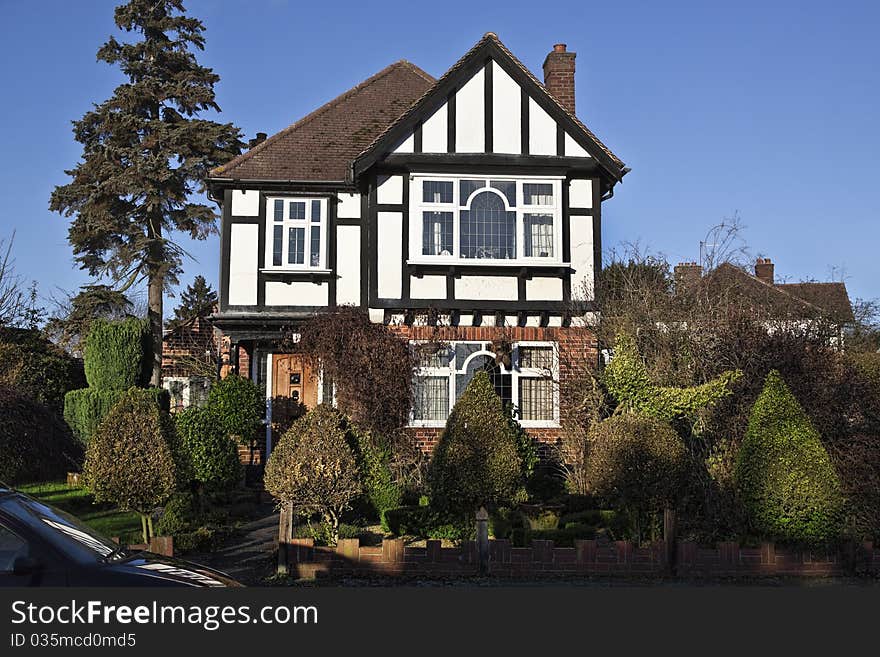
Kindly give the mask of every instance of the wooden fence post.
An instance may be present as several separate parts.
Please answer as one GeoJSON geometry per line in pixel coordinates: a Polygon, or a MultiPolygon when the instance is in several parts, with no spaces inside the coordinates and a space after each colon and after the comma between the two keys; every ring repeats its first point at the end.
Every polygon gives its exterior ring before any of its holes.
{"type": "Polygon", "coordinates": [[[292,505],[286,503],[281,506],[279,517],[278,559],[277,568],[277,575],[288,575],[289,555],[290,543],[292,539],[292,532],[293,520],[292,505]]]}
{"type": "Polygon", "coordinates": [[[673,508],[668,507],[664,509],[664,532],[665,564],[667,571],[672,574],[675,570],[676,548],[676,514],[673,508]]]}
{"type": "Polygon", "coordinates": [[[479,573],[482,575],[487,575],[489,571],[489,551],[488,528],[488,513],[485,507],[480,507],[476,514],[476,535],[477,549],[479,561],[479,573]]]}

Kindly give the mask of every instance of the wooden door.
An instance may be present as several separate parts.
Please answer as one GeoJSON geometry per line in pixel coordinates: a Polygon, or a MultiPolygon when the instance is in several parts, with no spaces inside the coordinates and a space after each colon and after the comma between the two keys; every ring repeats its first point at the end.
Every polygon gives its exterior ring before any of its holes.
{"type": "Polygon", "coordinates": [[[315,407],[318,403],[318,379],[316,374],[301,355],[295,354],[273,354],[272,361],[272,415],[273,423],[282,428],[301,415],[307,410],[315,407]]]}

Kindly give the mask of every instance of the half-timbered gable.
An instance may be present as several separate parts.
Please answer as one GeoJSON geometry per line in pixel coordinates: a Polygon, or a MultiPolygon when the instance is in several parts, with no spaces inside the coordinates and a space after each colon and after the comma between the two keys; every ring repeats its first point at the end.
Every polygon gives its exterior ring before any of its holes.
{"type": "Polygon", "coordinates": [[[456,400],[476,370],[489,370],[500,396],[517,408],[519,420],[536,436],[554,437],[559,425],[560,386],[569,375],[566,363],[596,358],[595,338],[583,320],[600,309],[594,290],[595,273],[601,266],[601,205],[629,169],[575,116],[574,55],[560,43],[546,56],[543,84],[492,33],[488,33],[437,81],[408,62],[398,62],[212,173],[209,186],[223,208],[221,298],[216,322],[248,355],[251,376],[267,386],[267,397],[323,398],[324,392],[299,390],[305,375],[295,356],[278,354],[278,332],[315,312],[347,304],[363,307],[373,321],[384,323],[416,343],[427,335],[417,319],[428,312],[447,326],[448,352],[430,357],[418,373],[412,425],[427,450],[456,400]],[[498,353],[500,344],[509,345],[509,354],[498,353]]]}

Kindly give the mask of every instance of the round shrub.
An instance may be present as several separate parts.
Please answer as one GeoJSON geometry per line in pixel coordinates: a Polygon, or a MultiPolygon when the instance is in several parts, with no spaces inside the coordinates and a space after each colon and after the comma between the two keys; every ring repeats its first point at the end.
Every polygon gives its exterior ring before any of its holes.
{"type": "Polygon", "coordinates": [[[113,321],[98,319],[93,322],[86,338],[83,353],[86,381],[90,387],[102,389],[125,390],[137,386],[145,386],[150,382],[151,364],[147,356],[151,351],[151,335],[148,322],[142,319],[128,318],[123,320],[113,321]]]}
{"type": "Polygon", "coordinates": [[[175,414],[174,419],[181,446],[191,464],[193,477],[198,481],[214,489],[222,489],[236,486],[241,480],[242,468],[238,455],[236,445],[224,431],[216,416],[214,409],[209,407],[191,407],[175,414]]]}
{"type": "Polygon", "coordinates": [[[444,431],[436,447],[429,469],[429,478],[433,501],[438,507],[468,515],[482,505],[489,507],[510,505],[523,492],[523,469],[519,449],[518,433],[512,426],[497,394],[486,372],[477,372],[451,412],[444,431]]]}
{"type": "Polygon", "coordinates": [[[818,433],[778,372],[774,370],[768,374],[762,391],[753,407],[745,437],[738,452],[735,470],[736,484],[752,528],[763,537],[775,540],[814,543],[831,541],[839,536],[845,502],[837,473],[818,433]]]}
{"type": "Polygon", "coordinates": [[[222,430],[227,436],[231,436],[243,444],[249,444],[256,434],[263,421],[266,400],[259,387],[249,379],[235,375],[231,375],[211,385],[208,401],[222,430]]]}
{"type": "Polygon", "coordinates": [[[82,459],[82,447],[75,441],[66,425],[47,407],[13,389],[0,386],[0,417],[4,420],[0,424],[0,481],[11,484],[41,481],[62,477],[67,471],[77,469],[82,459]]]}
{"type": "Polygon", "coordinates": [[[624,412],[593,424],[590,429],[587,478],[591,493],[615,505],[628,510],[637,518],[636,532],[641,539],[641,529],[652,515],[673,504],[687,472],[688,453],[680,438],[668,423],[654,418],[624,412]]]}
{"type": "Polygon", "coordinates": [[[167,500],[175,490],[178,482],[189,477],[179,452],[173,422],[168,414],[158,408],[152,395],[141,389],[133,388],[125,393],[100,424],[88,446],[83,470],[84,480],[98,502],[110,502],[125,510],[132,510],[144,515],[167,500]]]}
{"type": "Polygon", "coordinates": [[[319,405],[297,420],[281,438],[267,461],[264,478],[265,489],[282,504],[291,508],[295,514],[306,517],[319,513],[330,523],[336,533],[341,515],[362,492],[355,456],[350,446],[353,437],[348,423],[338,411],[326,405],[319,405]]]}
{"type": "MultiPolygon", "coordinates": [[[[87,444],[105,416],[122,398],[128,391],[94,388],[85,388],[69,391],[64,398],[64,419],[72,430],[74,436],[83,444],[87,444]]],[[[160,388],[144,388],[142,394],[151,397],[158,408],[167,411],[170,406],[170,396],[167,390],[160,388]]]]}

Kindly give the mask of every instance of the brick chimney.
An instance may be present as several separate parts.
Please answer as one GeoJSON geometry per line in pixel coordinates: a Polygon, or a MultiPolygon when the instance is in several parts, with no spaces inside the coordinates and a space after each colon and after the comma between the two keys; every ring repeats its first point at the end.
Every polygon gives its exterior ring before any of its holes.
{"type": "Polygon", "coordinates": [[[544,86],[559,102],[573,114],[575,113],[575,63],[576,53],[568,52],[566,44],[559,43],[554,45],[552,51],[547,55],[543,64],[544,78],[544,86]]]}
{"type": "Polygon", "coordinates": [[[681,262],[674,267],[674,280],[676,293],[682,293],[688,288],[699,282],[702,276],[702,266],[695,262],[681,262]]]}
{"type": "Polygon", "coordinates": [[[770,285],[774,285],[774,265],[770,258],[758,258],[754,266],[755,276],[762,281],[770,285]]]}

